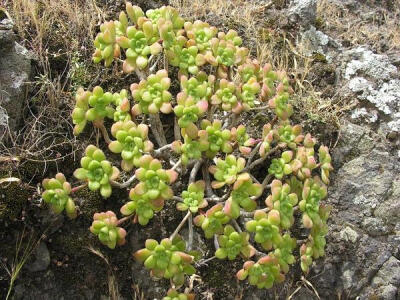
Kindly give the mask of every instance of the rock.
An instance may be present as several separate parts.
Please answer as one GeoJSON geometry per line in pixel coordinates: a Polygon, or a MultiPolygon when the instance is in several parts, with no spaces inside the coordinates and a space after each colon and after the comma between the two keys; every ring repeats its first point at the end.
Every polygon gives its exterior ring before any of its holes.
{"type": "Polygon", "coordinates": [[[31,58],[27,50],[19,44],[15,42],[15,35],[10,27],[10,19],[3,19],[0,23],[0,107],[4,108],[0,112],[0,130],[4,131],[7,125],[13,130],[17,129],[17,126],[21,118],[27,89],[27,83],[31,75],[31,58]],[[7,113],[5,115],[4,109],[7,113]]]}
{"type": "Polygon", "coordinates": [[[389,58],[385,55],[375,54],[371,51],[363,47],[359,47],[344,52],[344,60],[348,62],[344,71],[345,71],[344,77],[349,80],[353,77],[361,74],[365,76],[370,77],[374,79],[385,80],[395,75],[397,71],[396,67],[391,64],[389,58]]]}
{"type": "Polygon", "coordinates": [[[356,108],[351,114],[351,118],[355,120],[363,121],[367,123],[375,123],[378,119],[378,112],[375,110],[374,110],[366,111],[368,110],[364,107],[360,108],[356,108]]]}
{"type": "Polygon", "coordinates": [[[47,269],[50,263],[50,254],[46,245],[44,242],[40,242],[40,243],[36,249],[34,250],[34,254],[35,260],[27,266],[27,268],[30,272],[34,272],[43,271],[47,269]]]}
{"type": "Polygon", "coordinates": [[[387,225],[386,227],[382,219],[371,217],[367,217],[363,219],[362,224],[363,229],[367,231],[367,233],[371,236],[376,236],[388,234],[389,231],[387,225]]]}
{"type": "Polygon", "coordinates": [[[366,105],[373,105],[376,109],[363,107],[355,109],[352,113],[351,118],[368,123],[374,123],[379,119],[381,122],[380,130],[385,134],[392,132],[400,132],[400,81],[396,66],[391,63],[392,60],[386,55],[376,54],[369,50],[363,47],[359,47],[344,52],[341,57],[343,63],[340,71],[342,74],[344,82],[338,83],[357,95],[355,96],[366,105]],[[380,113],[382,118],[378,118],[380,113]]]}
{"type": "Polygon", "coordinates": [[[359,237],[358,233],[348,226],[347,225],[340,233],[340,235],[341,239],[347,242],[349,242],[356,243],[359,238],[359,237]]]}
{"type": "Polygon", "coordinates": [[[385,285],[389,285],[400,286],[400,261],[394,257],[392,256],[384,263],[382,267],[372,281],[372,287],[376,287],[385,285]]]}
{"type": "Polygon", "coordinates": [[[295,24],[299,24],[305,28],[307,28],[311,25],[315,24],[316,16],[317,0],[293,0],[290,4],[288,10],[288,18],[290,23],[295,24]]]}
{"type": "Polygon", "coordinates": [[[333,59],[336,55],[336,48],[340,47],[340,44],[335,41],[331,38],[322,32],[317,30],[314,26],[310,26],[310,29],[301,33],[300,34],[301,38],[298,46],[302,51],[304,55],[309,56],[316,54],[322,55],[324,59],[329,63],[332,63],[333,59]],[[333,52],[331,48],[335,48],[333,52]]]}

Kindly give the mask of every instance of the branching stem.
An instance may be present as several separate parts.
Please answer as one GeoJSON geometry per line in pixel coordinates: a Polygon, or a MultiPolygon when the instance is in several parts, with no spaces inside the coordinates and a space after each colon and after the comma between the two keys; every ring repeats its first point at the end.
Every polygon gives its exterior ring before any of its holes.
{"type": "MultiPolygon", "coordinates": [[[[240,211],[240,216],[245,217],[253,217],[255,212],[250,212],[240,211]]],[[[268,207],[266,208],[260,209],[260,211],[268,212],[271,209],[268,207]]]]}
{"type": "Polygon", "coordinates": [[[125,217],[120,219],[119,221],[118,219],[117,226],[121,225],[121,224],[135,216],[135,214],[131,214],[131,215],[125,217]]]}
{"type": "Polygon", "coordinates": [[[250,171],[251,170],[256,166],[262,163],[270,156],[281,149],[281,147],[280,146],[276,146],[271,150],[264,156],[256,160],[248,166],[246,166],[244,170],[242,172],[250,171]]]}
{"type": "Polygon", "coordinates": [[[129,178],[126,182],[121,183],[111,180],[110,183],[112,186],[117,187],[121,189],[129,187],[132,182],[136,179],[135,175],[133,175],[133,176],[129,178]]]}
{"type": "Polygon", "coordinates": [[[109,144],[111,143],[111,139],[109,137],[107,130],[104,125],[104,121],[102,119],[101,121],[97,121],[93,122],[93,125],[100,130],[101,133],[106,143],[109,144]]]}
{"type": "Polygon", "coordinates": [[[70,194],[77,192],[82,189],[86,187],[88,184],[89,183],[84,183],[84,184],[77,186],[71,189],[70,194]]]}
{"type": "Polygon", "coordinates": [[[150,122],[152,131],[155,138],[160,147],[162,147],[167,144],[163,128],[159,115],[159,113],[155,113],[157,114],[150,114],[150,122]]]}
{"type": "Polygon", "coordinates": [[[231,222],[236,230],[236,231],[240,233],[243,232],[240,226],[235,219],[232,219],[231,222]]]}
{"type": "Polygon", "coordinates": [[[176,236],[179,232],[180,230],[188,219],[190,217],[191,213],[192,212],[188,211],[184,218],[182,220],[173,233],[170,237],[169,239],[172,241],[176,236]]]}
{"type": "Polygon", "coordinates": [[[191,171],[189,179],[189,184],[193,183],[194,181],[195,183],[196,176],[200,168],[203,163],[203,160],[200,160],[196,162],[192,170],[191,171]]]}
{"type": "Polygon", "coordinates": [[[192,250],[193,240],[193,217],[191,213],[189,214],[188,223],[188,242],[187,247],[190,252],[192,250]]]}

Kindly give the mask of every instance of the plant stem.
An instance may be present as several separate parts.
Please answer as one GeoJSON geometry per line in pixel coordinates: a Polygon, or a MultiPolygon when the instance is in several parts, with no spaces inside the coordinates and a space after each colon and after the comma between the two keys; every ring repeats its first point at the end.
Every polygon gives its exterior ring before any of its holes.
{"type": "Polygon", "coordinates": [[[206,194],[208,198],[218,198],[214,193],[212,189],[211,184],[208,168],[208,159],[206,159],[203,164],[202,171],[203,178],[206,184],[206,194]]]}
{"type": "Polygon", "coordinates": [[[173,196],[172,199],[180,202],[183,202],[183,199],[182,198],[177,196],[173,196]]]}
{"type": "Polygon", "coordinates": [[[119,221],[118,219],[117,226],[121,225],[121,224],[135,216],[135,214],[131,214],[131,215],[125,217],[120,219],[119,221]]]}
{"type": "Polygon", "coordinates": [[[254,157],[259,150],[260,146],[261,148],[262,140],[261,143],[260,141],[252,151],[249,156],[247,162],[246,167],[250,165],[254,157]]]}
{"type": "Polygon", "coordinates": [[[153,151],[153,153],[150,153],[154,156],[158,156],[162,155],[162,152],[166,150],[171,149],[172,145],[173,144],[167,144],[161,147],[156,150],[153,151]]]}
{"type": "Polygon", "coordinates": [[[82,189],[87,186],[87,183],[84,183],[84,184],[77,186],[71,189],[70,194],[74,193],[82,189]]]}
{"type": "Polygon", "coordinates": [[[137,68],[135,68],[135,72],[137,76],[139,79],[139,80],[143,80],[146,79],[146,74],[137,68]]]}
{"type": "Polygon", "coordinates": [[[157,114],[150,114],[150,122],[152,131],[155,138],[160,147],[162,147],[167,144],[163,128],[159,115],[159,113],[155,113],[157,114]]]}
{"type": "Polygon", "coordinates": [[[191,171],[189,179],[189,184],[193,183],[194,181],[195,183],[196,176],[203,162],[203,160],[200,160],[196,162],[192,170],[191,171]]]}
{"type": "Polygon", "coordinates": [[[174,138],[176,141],[180,141],[181,139],[181,135],[180,128],[178,124],[178,120],[176,116],[175,115],[174,122],[174,138]]]}
{"type": "Polygon", "coordinates": [[[214,245],[216,250],[218,250],[220,248],[218,240],[218,237],[215,233],[214,238],[214,245]]]}
{"type": "Polygon", "coordinates": [[[190,213],[188,221],[188,243],[187,247],[190,252],[192,250],[193,240],[193,217],[191,213],[190,213]]]}
{"type": "MultiPolygon", "coordinates": [[[[245,217],[253,217],[255,212],[256,211],[250,212],[240,211],[240,216],[245,217]]],[[[268,207],[267,208],[259,209],[261,211],[267,212],[271,209],[268,207]]]]}
{"type": "Polygon", "coordinates": [[[214,260],[216,257],[217,256],[212,256],[212,257],[205,259],[199,261],[196,265],[198,267],[203,266],[201,265],[205,265],[210,261],[214,260]]]}
{"type": "Polygon", "coordinates": [[[107,130],[104,125],[104,121],[102,120],[100,121],[94,121],[93,124],[95,127],[99,129],[106,143],[109,144],[111,143],[111,139],[109,137],[107,130]]]}
{"type": "Polygon", "coordinates": [[[263,162],[270,156],[282,148],[280,146],[276,146],[265,155],[265,156],[258,159],[245,168],[242,172],[250,171],[252,169],[256,166],[262,163],[263,162]]]}
{"type": "Polygon", "coordinates": [[[190,217],[191,213],[189,210],[187,213],[175,230],[172,235],[171,235],[169,239],[172,241],[179,232],[180,230],[183,226],[189,217],[190,217]]]}
{"type": "Polygon", "coordinates": [[[237,232],[241,233],[242,231],[242,230],[239,225],[235,219],[232,219],[231,222],[233,225],[237,232]]]}
{"type": "Polygon", "coordinates": [[[178,168],[181,164],[181,159],[179,159],[178,162],[175,163],[171,169],[172,170],[174,170],[178,168]]]}
{"type": "Polygon", "coordinates": [[[111,185],[115,187],[122,188],[120,189],[128,187],[136,178],[134,174],[133,176],[129,178],[126,182],[122,183],[117,182],[112,180],[110,182],[111,185]]]}
{"type": "Polygon", "coordinates": [[[269,182],[272,178],[273,176],[272,174],[268,174],[263,181],[262,184],[263,189],[264,189],[268,186],[269,182]]]}

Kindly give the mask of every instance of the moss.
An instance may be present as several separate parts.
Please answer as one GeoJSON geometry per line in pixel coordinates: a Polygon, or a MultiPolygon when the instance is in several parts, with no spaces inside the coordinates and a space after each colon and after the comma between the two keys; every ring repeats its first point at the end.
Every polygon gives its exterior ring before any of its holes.
{"type": "Polygon", "coordinates": [[[22,184],[18,182],[12,182],[10,183],[4,183],[0,185],[0,219],[5,219],[14,220],[19,216],[29,197],[32,193],[29,190],[29,186],[22,184]]]}
{"type": "Polygon", "coordinates": [[[104,200],[98,192],[93,192],[88,189],[89,188],[84,188],[76,193],[74,196],[75,199],[80,200],[80,211],[84,218],[91,221],[94,213],[103,211],[104,209],[104,200]]]}

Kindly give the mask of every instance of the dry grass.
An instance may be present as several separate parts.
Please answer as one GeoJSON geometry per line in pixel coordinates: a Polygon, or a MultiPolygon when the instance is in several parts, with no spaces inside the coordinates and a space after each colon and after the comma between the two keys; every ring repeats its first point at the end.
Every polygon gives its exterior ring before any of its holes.
{"type": "MultiPolygon", "coordinates": [[[[103,262],[105,262],[106,265],[108,270],[108,282],[109,298],[112,300],[117,300],[121,299],[119,292],[118,284],[117,279],[113,271],[112,265],[110,263],[108,259],[103,253],[96,249],[91,246],[90,246],[86,248],[92,253],[97,256],[101,258],[103,262]]],[[[140,298],[133,298],[136,299],[142,299],[140,298]]]]}
{"type": "Polygon", "coordinates": [[[371,14],[371,8],[366,5],[357,8],[355,12],[340,5],[334,2],[326,0],[318,1],[317,11],[317,15],[322,27],[325,32],[332,32],[334,37],[338,37],[342,40],[350,42],[353,45],[358,45],[369,44],[377,53],[395,50],[400,50],[400,1],[393,1],[393,6],[389,9],[385,9],[380,5],[375,8],[371,14]],[[359,14],[363,9],[366,14],[359,14]]]}
{"type": "Polygon", "coordinates": [[[85,66],[91,64],[90,59],[93,50],[92,41],[100,20],[104,20],[104,15],[94,0],[87,1],[77,0],[0,0],[0,5],[6,8],[13,21],[21,43],[35,56],[34,65],[34,79],[28,83],[31,91],[25,109],[23,124],[23,128],[17,132],[5,131],[1,137],[0,154],[4,156],[19,157],[25,160],[48,163],[61,161],[67,156],[73,155],[77,149],[76,141],[71,132],[72,128],[69,116],[74,101],[70,90],[83,81],[90,80],[91,75],[84,72],[85,66]]]}

